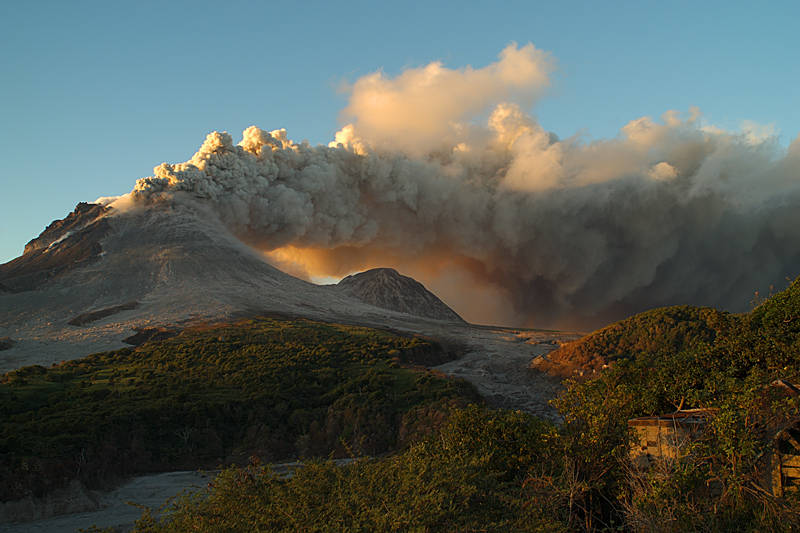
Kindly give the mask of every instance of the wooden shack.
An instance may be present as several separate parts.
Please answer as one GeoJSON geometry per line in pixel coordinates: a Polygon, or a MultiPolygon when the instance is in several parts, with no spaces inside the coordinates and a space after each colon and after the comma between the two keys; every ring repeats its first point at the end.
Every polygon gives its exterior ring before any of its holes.
{"type": "MultiPolygon", "coordinates": [[[[634,418],[628,421],[628,427],[633,436],[630,452],[630,457],[634,466],[640,469],[650,469],[657,460],[675,460],[686,455],[689,451],[687,446],[702,437],[717,410],[710,409],[687,409],[664,415],[634,418]]],[[[760,475],[753,483],[755,489],[774,496],[781,496],[788,491],[795,491],[800,485],[800,422],[790,422],[773,433],[765,432],[765,450],[753,466],[760,475]]],[[[776,380],[769,385],[789,397],[800,397],[800,390],[794,385],[784,380],[776,380]]]]}
{"type": "Polygon", "coordinates": [[[762,457],[758,465],[762,477],[756,484],[756,488],[774,496],[782,496],[787,492],[796,491],[800,483],[800,443],[787,431],[777,437],[776,446],[762,457]]]}
{"type": "Polygon", "coordinates": [[[685,454],[684,450],[686,446],[700,437],[706,429],[709,417],[714,415],[714,410],[702,409],[689,409],[658,416],[636,418],[628,421],[628,428],[634,434],[633,444],[630,450],[630,456],[635,466],[642,469],[649,468],[654,459],[676,459],[685,454]]]}

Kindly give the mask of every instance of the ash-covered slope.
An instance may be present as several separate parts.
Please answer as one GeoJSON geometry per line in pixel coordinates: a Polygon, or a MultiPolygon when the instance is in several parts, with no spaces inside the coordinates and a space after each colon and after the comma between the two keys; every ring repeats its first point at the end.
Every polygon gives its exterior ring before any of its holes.
{"type": "Polygon", "coordinates": [[[416,282],[385,268],[353,276],[339,285],[317,286],[287,275],[264,262],[262,255],[246,246],[223,225],[213,211],[207,211],[195,201],[181,196],[163,201],[138,202],[123,209],[80,206],[73,215],[51,225],[21,257],[0,267],[2,285],[13,284],[13,291],[0,291],[0,373],[37,363],[44,366],[96,352],[128,347],[123,340],[134,336],[142,342],[164,338],[188,326],[225,321],[260,314],[277,314],[402,331],[448,340],[467,346],[468,355],[439,367],[443,372],[470,380],[493,405],[525,410],[544,417],[554,416],[548,401],[553,395],[551,377],[527,370],[531,360],[555,347],[551,343],[528,342],[512,330],[468,325],[416,282]],[[35,272],[37,283],[19,285],[18,281],[35,272]],[[47,258],[47,262],[35,262],[36,257],[47,258]]]}
{"type": "Polygon", "coordinates": [[[396,270],[389,268],[377,268],[365,272],[349,276],[341,280],[336,287],[345,293],[365,303],[386,309],[434,319],[461,322],[465,322],[462,318],[420,283],[413,279],[399,274],[396,270]]]}
{"type": "MultiPolygon", "coordinates": [[[[83,203],[63,221],[56,221],[28,245],[23,256],[0,266],[0,283],[9,290],[0,292],[0,337],[11,337],[14,347],[1,351],[0,372],[31,364],[48,364],[98,351],[123,347],[122,340],[145,328],[180,328],[201,322],[213,322],[262,313],[273,313],[372,326],[387,326],[415,331],[423,330],[431,320],[464,322],[454,313],[416,316],[412,313],[424,306],[374,306],[340,288],[316,286],[285,274],[266,263],[261,255],[243,244],[222,225],[215,216],[193,202],[168,201],[137,205],[124,211],[83,203]]],[[[372,294],[390,294],[404,288],[395,281],[391,288],[380,288],[377,279],[370,285],[372,294]]],[[[410,300],[420,299],[416,293],[410,300]]]]}
{"type": "Polygon", "coordinates": [[[110,226],[103,216],[109,209],[98,204],[79,203],[74,211],[64,219],[54,221],[36,238],[32,240],[26,245],[22,256],[0,266],[0,292],[22,292],[36,289],[51,279],[80,267],[88,265],[98,260],[102,251],[99,241],[109,232],[110,226]]]}

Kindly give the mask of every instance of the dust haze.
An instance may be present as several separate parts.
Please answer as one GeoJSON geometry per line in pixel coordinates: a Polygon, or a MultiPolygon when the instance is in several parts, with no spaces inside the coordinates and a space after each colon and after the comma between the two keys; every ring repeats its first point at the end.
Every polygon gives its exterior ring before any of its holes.
{"type": "Polygon", "coordinates": [[[301,277],[339,277],[372,267],[391,266],[421,281],[470,322],[589,329],[652,307],[679,304],[710,305],[733,311],[747,311],[754,294],[800,274],[800,136],[783,148],[770,128],[747,122],[734,132],[709,125],[698,108],[631,120],[614,139],[588,141],[579,135],[562,139],[541,127],[534,114],[536,102],[545,97],[556,65],[553,57],[531,45],[510,44],[488,67],[451,69],[437,62],[390,77],[379,70],[346,86],[350,101],[341,114],[345,124],[328,146],[292,141],[286,131],[248,128],[237,145],[228,133],[213,132],[187,163],[158,165],[151,176],[139,180],[131,194],[111,202],[121,208],[158,200],[200,205],[246,243],[263,251],[272,262],[301,277]]]}

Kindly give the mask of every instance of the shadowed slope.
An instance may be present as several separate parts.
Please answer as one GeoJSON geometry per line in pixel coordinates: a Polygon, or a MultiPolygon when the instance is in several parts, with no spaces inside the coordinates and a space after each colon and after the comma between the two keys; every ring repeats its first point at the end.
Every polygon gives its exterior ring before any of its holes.
{"type": "Polygon", "coordinates": [[[0,266],[0,292],[21,292],[35,290],[50,280],[78,268],[92,264],[100,259],[102,251],[99,241],[112,229],[107,220],[102,217],[109,209],[97,204],[79,203],[74,211],[64,219],[54,221],[36,238],[30,241],[25,247],[23,255],[0,266]]]}

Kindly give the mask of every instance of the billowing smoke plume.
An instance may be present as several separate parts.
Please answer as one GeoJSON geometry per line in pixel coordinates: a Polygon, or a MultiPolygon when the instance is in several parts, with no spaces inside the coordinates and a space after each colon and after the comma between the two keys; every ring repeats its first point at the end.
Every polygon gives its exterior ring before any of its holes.
{"type": "Polygon", "coordinates": [[[139,201],[164,196],[207,204],[231,230],[248,243],[272,254],[273,260],[299,263],[306,275],[339,276],[370,266],[392,265],[421,278],[468,319],[588,328],[651,307],[684,303],[711,305],[736,311],[746,310],[755,292],[800,274],[800,136],[786,150],[763,128],[752,125],[733,133],[706,125],[699,111],[668,112],[657,122],[646,116],[628,123],[614,139],[586,143],[579,138],[557,139],[525,111],[546,88],[553,65],[549,56],[529,45],[520,48],[512,44],[501,53],[499,61],[484,68],[452,70],[436,63],[390,78],[379,72],[354,82],[345,114],[351,121],[328,147],[290,142],[285,131],[248,128],[237,146],[227,133],[212,133],[188,163],[157,166],[154,176],[139,180],[132,196],[139,201]],[[470,312],[469,306],[493,313],[489,316],[470,312]]]}

